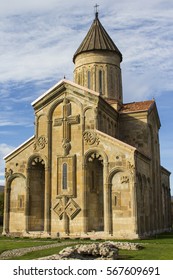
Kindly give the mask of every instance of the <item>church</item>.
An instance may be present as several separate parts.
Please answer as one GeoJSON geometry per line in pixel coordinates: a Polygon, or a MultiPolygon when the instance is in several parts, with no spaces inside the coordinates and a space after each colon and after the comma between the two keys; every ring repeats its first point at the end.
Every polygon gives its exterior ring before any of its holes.
{"type": "Polygon", "coordinates": [[[37,237],[104,238],[113,238],[128,239],[141,238],[171,230],[171,219],[170,172],[160,165],[159,129],[161,125],[155,101],[151,100],[123,104],[121,68],[122,54],[108,34],[100,21],[96,10],[94,20],[86,36],[73,56],[74,68],[74,82],[63,79],[34,101],[32,103],[35,115],[35,135],[22,144],[4,158],[6,163],[5,174],[6,179],[3,232],[4,235],[37,237]]]}

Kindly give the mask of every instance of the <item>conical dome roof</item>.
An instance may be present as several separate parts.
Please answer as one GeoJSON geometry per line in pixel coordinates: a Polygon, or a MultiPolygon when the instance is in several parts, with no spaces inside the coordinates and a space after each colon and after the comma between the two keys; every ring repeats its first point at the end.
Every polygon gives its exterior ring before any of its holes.
{"type": "Polygon", "coordinates": [[[76,56],[84,52],[95,51],[109,51],[116,52],[120,57],[121,62],[122,60],[122,55],[118,48],[116,46],[113,41],[108,34],[100,22],[98,18],[98,13],[96,13],[96,16],[86,36],[79,47],[75,53],[73,57],[73,62],[75,62],[75,60],[76,56]]]}

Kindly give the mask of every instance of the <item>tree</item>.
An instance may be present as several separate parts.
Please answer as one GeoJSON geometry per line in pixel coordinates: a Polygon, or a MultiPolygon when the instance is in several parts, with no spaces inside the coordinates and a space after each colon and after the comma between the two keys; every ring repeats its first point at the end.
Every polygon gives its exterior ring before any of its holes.
{"type": "Polygon", "coordinates": [[[2,192],[0,192],[0,223],[2,223],[2,219],[4,210],[4,193],[2,192]]]}

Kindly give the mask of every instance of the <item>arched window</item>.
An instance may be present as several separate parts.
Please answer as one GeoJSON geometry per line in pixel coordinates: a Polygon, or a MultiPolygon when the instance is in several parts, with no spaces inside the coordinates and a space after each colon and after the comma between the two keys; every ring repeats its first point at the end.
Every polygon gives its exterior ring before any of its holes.
{"type": "Polygon", "coordinates": [[[78,82],[79,86],[81,82],[81,77],[79,76],[81,76],[79,72],[78,77],[78,82]]]}
{"type": "Polygon", "coordinates": [[[19,200],[19,208],[23,208],[23,197],[20,197],[19,200]]]}
{"type": "Polygon", "coordinates": [[[91,86],[91,74],[89,70],[88,72],[88,86],[89,90],[91,86]]]}
{"type": "Polygon", "coordinates": [[[102,94],[103,88],[102,84],[103,82],[103,74],[101,70],[99,70],[99,93],[102,94]]]}
{"type": "Polygon", "coordinates": [[[62,174],[62,189],[65,190],[67,189],[67,164],[65,163],[63,163],[62,174]]]}

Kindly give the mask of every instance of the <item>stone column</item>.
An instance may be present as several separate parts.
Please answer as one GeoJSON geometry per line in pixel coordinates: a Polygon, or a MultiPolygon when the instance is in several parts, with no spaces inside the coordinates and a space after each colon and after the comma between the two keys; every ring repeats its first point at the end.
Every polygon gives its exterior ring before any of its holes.
{"type": "Polygon", "coordinates": [[[27,169],[26,183],[26,187],[25,196],[26,194],[25,201],[24,210],[25,218],[24,233],[28,233],[29,229],[29,196],[30,182],[29,184],[30,176],[30,168],[27,169]]]}
{"type": "Polygon", "coordinates": [[[44,208],[44,233],[46,234],[50,234],[50,169],[47,167],[45,167],[45,191],[44,208]]]}
{"type": "Polygon", "coordinates": [[[104,163],[103,177],[104,179],[103,178],[104,194],[104,230],[105,234],[110,234],[110,196],[109,192],[110,192],[109,188],[109,184],[106,182],[108,171],[108,163],[104,163]]]}
{"type": "Polygon", "coordinates": [[[29,229],[29,186],[26,186],[26,193],[25,206],[24,210],[25,216],[25,225],[24,232],[27,233],[28,233],[29,229]]]}
{"type": "MultiPolygon", "coordinates": [[[[85,149],[84,138],[82,138],[82,182],[83,186],[82,190],[82,199],[81,203],[83,211],[82,222],[82,233],[86,234],[87,232],[87,216],[86,201],[87,183],[86,174],[87,176],[87,164],[85,164],[85,160],[84,151],[85,149]]],[[[85,116],[83,111],[81,118],[82,134],[84,133],[85,129],[85,116]]],[[[93,81],[93,76],[92,79],[93,81]]]]}
{"type": "Polygon", "coordinates": [[[110,189],[111,185],[106,183],[104,185],[104,231],[107,235],[108,234],[112,233],[112,229],[111,222],[112,224],[111,217],[111,199],[110,195],[111,197],[110,189]]]}
{"type": "MultiPolygon", "coordinates": [[[[51,234],[51,207],[52,209],[51,200],[51,171],[52,165],[51,167],[52,157],[52,125],[53,121],[50,119],[48,119],[47,122],[47,137],[48,141],[47,148],[47,155],[48,161],[45,167],[45,192],[44,211],[44,232],[50,234],[51,234]]],[[[49,116],[50,118],[53,116],[49,116]]]]}
{"type": "Polygon", "coordinates": [[[137,180],[135,170],[131,175],[131,182],[133,191],[132,192],[131,202],[132,208],[132,216],[134,220],[134,233],[136,234],[138,233],[139,235],[139,223],[138,218],[139,220],[138,213],[139,209],[136,208],[138,208],[137,206],[137,202],[139,198],[137,195],[137,180]]]}
{"type": "Polygon", "coordinates": [[[87,207],[86,203],[87,195],[87,165],[85,164],[83,164],[83,189],[82,200],[83,216],[82,229],[82,231],[85,235],[87,232],[88,225],[87,222],[87,207]]]}
{"type": "Polygon", "coordinates": [[[10,203],[10,194],[11,188],[6,185],[4,192],[4,214],[3,229],[2,235],[5,235],[9,233],[9,219],[10,203]]]}

